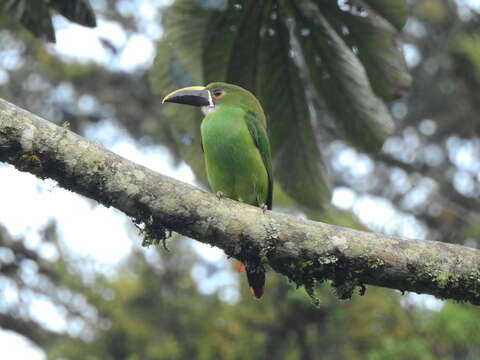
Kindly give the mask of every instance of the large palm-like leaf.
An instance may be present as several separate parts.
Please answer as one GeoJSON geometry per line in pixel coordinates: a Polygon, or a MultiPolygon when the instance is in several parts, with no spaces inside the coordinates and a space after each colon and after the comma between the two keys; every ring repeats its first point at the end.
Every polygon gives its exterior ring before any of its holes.
{"type": "Polygon", "coordinates": [[[7,11],[15,16],[31,32],[36,36],[55,43],[55,33],[53,27],[50,9],[53,9],[68,19],[81,25],[92,27],[96,27],[96,21],[95,16],[88,0],[3,0],[0,4],[0,11],[7,11]]]}
{"type": "MultiPolygon", "coordinates": [[[[410,84],[411,80],[406,68],[405,60],[401,54],[401,43],[396,28],[384,18],[371,8],[366,6],[363,16],[355,15],[350,12],[340,10],[337,6],[321,7],[322,12],[330,24],[351,50],[355,50],[358,57],[366,71],[375,94],[385,99],[392,99],[398,97],[410,84]]],[[[386,14],[398,22],[401,18],[406,19],[406,5],[403,1],[399,1],[392,8],[398,8],[396,12],[386,14]]],[[[370,0],[369,2],[377,4],[377,1],[370,0]]],[[[320,9],[313,9],[314,13],[320,9]]],[[[391,7],[386,9],[391,11],[391,7]]],[[[385,3],[389,2],[381,0],[385,3]]]]}
{"type": "Polygon", "coordinates": [[[289,30],[284,20],[282,9],[267,10],[266,25],[268,30],[262,35],[258,64],[258,73],[256,91],[270,119],[270,134],[274,156],[275,174],[287,193],[304,205],[311,209],[319,209],[329,201],[330,194],[324,171],[323,160],[317,145],[305,91],[304,83],[300,76],[300,72],[291,54],[291,49],[289,45],[289,30]]]}
{"type": "Polygon", "coordinates": [[[372,10],[376,11],[378,15],[382,17],[399,30],[402,29],[406,22],[408,12],[407,3],[406,1],[384,0],[364,0],[360,2],[372,10]]]}
{"type": "MultiPolygon", "coordinates": [[[[211,8],[202,6],[191,0],[176,0],[164,13],[163,24],[167,32],[157,45],[157,55],[150,74],[150,79],[153,89],[165,94],[177,88],[195,84],[203,83],[203,70],[201,65],[202,47],[204,36],[212,10],[211,8]]],[[[192,168],[198,180],[205,184],[207,179],[203,164],[203,155],[201,151],[200,126],[200,114],[197,109],[185,106],[165,107],[165,115],[170,121],[160,123],[157,132],[170,133],[177,146],[170,148],[176,161],[181,159],[187,162],[192,168]]]]}
{"type": "MultiPolygon", "coordinates": [[[[151,76],[157,90],[165,92],[182,85],[224,81],[238,84],[254,92],[266,110],[274,160],[275,175],[286,192],[310,209],[318,209],[327,201],[329,194],[322,160],[313,127],[325,125],[325,118],[311,115],[315,104],[324,104],[337,124],[340,135],[361,148],[371,151],[377,150],[393,129],[393,121],[382,99],[394,99],[407,87],[410,81],[398,43],[398,30],[404,24],[406,17],[406,6],[403,0],[340,2],[321,0],[299,1],[287,0],[265,1],[177,0],[168,10],[164,24],[166,35],[159,45],[157,59],[151,76]]],[[[195,131],[187,131],[185,110],[176,108],[177,115],[171,126],[177,131],[188,132],[192,139],[185,147],[197,146],[198,125],[195,131]]],[[[195,164],[199,159],[189,157],[195,164]]]]}
{"type": "Polygon", "coordinates": [[[255,92],[263,105],[268,117],[268,123],[274,157],[274,166],[276,177],[288,192],[303,204],[311,208],[317,208],[328,200],[328,188],[322,172],[322,164],[311,123],[302,81],[295,63],[290,56],[289,31],[281,16],[271,16],[274,12],[279,11],[272,2],[250,2],[241,7],[235,4],[228,11],[218,11],[211,16],[212,20],[207,27],[206,38],[203,48],[203,56],[204,78],[207,83],[220,79],[237,84],[255,92]],[[230,29],[226,34],[215,29],[230,29]],[[261,26],[266,26],[262,32],[261,26]]]}
{"type": "MultiPolygon", "coordinates": [[[[367,150],[375,150],[379,148],[385,139],[392,131],[394,126],[393,121],[385,105],[374,93],[364,66],[359,58],[335,30],[324,15],[314,3],[303,2],[298,5],[294,4],[294,13],[297,19],[297,34],[304,54],[310,77],[318,93],[325,101],[343,131],[344,137],[353,143],[367,150]],[[304,36],[300,33],[303,28],[311,29],[308,36],[304,36]]],[[[387,83],[378,77],[379,82],[383,88],[387,83]]],[[[342,11],[334,19],[341,20],[342,11]]],[[[325,13],[329,13],[330,8],[324,7],[325,13]]],[[[370,57],[375,59],[371,52],[370,57]]],[[[376,68],[374,72],[380,72],[376,68]]]]}

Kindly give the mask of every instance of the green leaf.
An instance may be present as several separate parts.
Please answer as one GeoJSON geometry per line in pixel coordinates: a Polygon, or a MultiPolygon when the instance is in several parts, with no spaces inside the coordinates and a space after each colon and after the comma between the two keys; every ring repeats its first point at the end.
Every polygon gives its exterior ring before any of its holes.
{"type": "Polygon", "coordinates": [[[50,0],[50,5],[55,9],[62,15],[71,21],[87,27],[96,27],[96,20],[95,15],[88,0],[50,0]]]}
{"type": "Polygon", "coordinates": [[[367,151],[376,151],[380,148],[387,136],[391,134],[394,128],[393,120],[385,105],[374,93],[364,67],[359,59],[352,50],[328,22],[317,6],[310,2],[302,2],[293,4],[297,22],[295,29],[312,82],[319,96],[324,99],[330,112],[332,113],[344,136],[349,141],[367,151]],[[306,37],[302,32],[304,28],[310,31],[306,37]]]}
{"type": "Polygon", "coordinates": [[[406,0],[362,0],[361,2],[377,12],[377,14],[383,17],[399,30],[403,28],[406,22],[408,15],[408,6],[406,0]]]}
{"type": "Polygon", "coordinates": [[[289,31],[286,24],[287,18],[280,8],[267,9],[267,20],[264,24],[266,29],[261,38],[257,75],[257,93],[268,115],[273,153],[275,175],[288,195],[293,197],[301,204],[313,210],[319,210],[329,203],[330,193],[322,157],[318,148],[311,121],[311,116],[307,102],[304,83],[300,76],[300,70],[294,62],[291,51],[289,31]]]}
{"type": "Polygon", "coordinates": [[[203,83],[203,71],[201,61],[203,49],[204,36],[212,10],[208,7],[202,6],[199,2],[190,0],[176,0],[164,13],[164,17],[163,25],[166,31],[165,35],[160,41],[157,46],[157,53],[151,73],[151,79],[152,88],[156,91],[164,94],[174,90],[180,86],[198,85],[203,83]]]}
{"type": "MultiPolygon", "coordinates": [[[[156,128],[149,131],[151,133],[157,133],[156,138],[165,138],[166,133],[172,141],[168,141],[169,149],[177,163],[181,160],[185,161],[192,169],[198,181],[204,184],[208,182],[205,174],[203,155],[201,148],[200,127],[201,113],[197,108],[185,106],[165,106],[163,109],[164,116],[162,121],[155,121],[156,128]]],[[[150,81],[154,90],[162,93],[158,100],[160,103],[162,97],[168,93],[178,88],[187,86],[198,83],[192,79],[178,56],[170,51],[170,44],[167,36],[158,42],[157,51],[157,56],[150,72],[150,81]]]]}
{"type": "Polygon", "coordinates": [[[386,100],[391,100],[403,95],[411,83],[411,78],[407,68],[406,63],[401,50],[401,43],[396,29],[387,21],[378,15],[366,16],[357,16],[345,11],[341,11],[337,6],[322,9],[325,16],[329,23],[343,39],[348,46],[352,49],[356,49],[357,56],[366,70],[368,78],[375,94],[386,100]]]}
{"type": "Polygon", "coordinates": [[[257,95],[267,115],[275,175],[286,192],[304,206],[316,210],[321,209],[324,204],[329,202],[330,192],[324,173],[322,158],[318,149],[311,122],[303,82],[299,75],[299,70],[290,55],[290,37],[284,14],[272,3],[249,1],[238,4],[232,1],[226,11],[218,11],[213,14],[207,29],[203,57],[204,72],[207,82],[218,81],[225,81],[237,84],[250,90],[257,95]]]}
{"type": "MultiPolygon", "coordinates": [[[[321,156],[311,121],[316,121],[316,126],[328,128],[328,118],[333,117],[341,136],[367,151],[377,151],[393,129],[393,121],[382,99],[397,98],[411,81],[397,42],[398,32],[390,22],[400,25],[399,12],[394,13],[372,1],[355,1],[365,9],[360,12],[347,11],[334,1],[305,0],[301,2],[291,0],[261,1],[229,1],[227,7],[225,1],[176,0],[164,17],[165,36],[159,44],[157,56],[151,78],[155,88],[165,93],[181,86],[203,84],[215,81],[225,81],[237,84],[250,90],[259,98],[267,115],[275,175],[285,192],[310,209],[317,209],[328,200],[329,193],[321,156]],[[331,114],[312,114],[314,104],[319,105],[331,114]]],[[[196,141],[196,133],[187,130],[188,124],[182,121],[180,126],[175,119],[173,133],[182,127],[181,134],[188,132],[191,144],[196,141]]],[[[191,166],[199,154],[196,150],[190,154],[191,166]]],[[[181,115],[185,119],[195,115],[181,115]]],[[[177,110],[179,116],[183,110],[177,110]]]]}
{"type": "Polygon", "coordinates": [[[265,2],[249,1],[238,3],[231,1],[229,6],[226,10],[214,12],[211,16],[205,33],[206,37],[203,48],[203,66],[205,82],[208,83],[221,80],[233,83],[255,92],[260,42],[260,28],[264,23],[267,12],[265,2]]]}
{"type": "MultiPolygon", "coordinates": [[[[203,84],[203,70],[200,62],[204,38],[204,34],[212,9],[195,1],[185,0],[177,0],[164,13],[164,27],[167,32],[157,45],[157,54],[152,68],[150,72],[150,81],[153,90],[164,95],[181,87],[203,84]]],[[[167,133],[169,137],[173,139],[176,145],[169,147],[177,162],[181,159],[191,167],[198,181],[202,183],[207,184],[203,155],[201,148],[200,128],[201,112],[196,108],[185,106],[165,106],[163,112],[168,121],[158,122],[158,132],[167,133]]]]}
{"type": "Polygon", "coordinates": [[[480,81],[480,34],[476,33],[471,34],[463,34],[462,36],[458,36],[456,42],[458,50],[457,51],[467,58],[473,67],[476,77],[477,81],[480,81]]]}
{"type": "Polygon", "coordinates": [[[51,42],[55,42],[55,34],[52,22],[50,7],[55,9],[61,14],[70,20],[85,26],[93,27],[96,26],[95,16],[88,0],[2,0],[4,1],[0,6],[0,10],[9,12],[15,16],[31,33],[37,37],[51,42]]]}
{"type": "Polygon", "coordinates": [[[21,23],[31,32],[37,37],[51,42],[55,42],[55,34],[49,9],[46,3],[42,0],[36,0],[32,1],[30,0],[26,2],[26,6],[24,10],[20,19],[21,23]]]}
{"type": "Polygon", "coordinates": [[[13,13],[17,18],[21,18],[26,6],[26,0],[4,0],[2,4],[0,4],[0,9],[3,11],[9,11],[13,13]]]}

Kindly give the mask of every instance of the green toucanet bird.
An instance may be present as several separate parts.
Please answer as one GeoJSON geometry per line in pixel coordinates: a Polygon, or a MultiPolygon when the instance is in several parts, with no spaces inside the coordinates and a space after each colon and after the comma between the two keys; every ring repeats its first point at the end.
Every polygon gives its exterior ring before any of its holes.
{"type": "MultiPolygon", "coordinates": [[[[204,87],[198,86],[183,88],[170,93],[163,99],[162,103],[167,102],[191,105],[200,107],[205,116],[201,124],[201,140],[204,153],[207,175],[211,188],[219,197],[224,196],[229,198],[265,208],[271,209],[272,205],[273,176],[272,171],[270,147],[266,129],[266,117],[259,102],[252,93],[238,86],[220,82],[215,82],[204,87]]],[[[265,280],[265,274],[263,266],[246,262],[245,267],[248,281],[253,295],[257,298],[262,297],[265,280]]]]}

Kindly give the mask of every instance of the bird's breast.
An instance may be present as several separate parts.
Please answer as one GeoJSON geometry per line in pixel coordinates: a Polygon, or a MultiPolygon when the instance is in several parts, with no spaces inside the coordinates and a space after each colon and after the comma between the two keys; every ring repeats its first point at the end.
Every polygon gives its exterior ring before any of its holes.
{"type": "Polygon", "coordinates": [[[232,167],[238,169],[241,163],[247,161],[249,156],[256,155],[253,153],[258,152],[245,120],[242,117],[240,111],[227,111],[217,111],[208,115],[202,123],[201,129],[203,146],[207,160],[215,161],[225,167],[232,167]]]}
{"type": "Polygon", "coordinates": [[[268,185],[268,175],[260,153],[249,130],[243,112],[234,110],[230,111],[219,110],[205,117],[201,126],[201,131],[207,174],[212,190],[221,191],[229,197],[250,203],[265,202],[268,185]]]}

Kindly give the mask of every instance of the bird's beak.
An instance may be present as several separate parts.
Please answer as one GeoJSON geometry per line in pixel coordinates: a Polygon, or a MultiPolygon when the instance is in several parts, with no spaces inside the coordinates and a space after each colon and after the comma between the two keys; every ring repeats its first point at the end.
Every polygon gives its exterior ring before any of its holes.
{"type": "Polygon", "coordinates": [[[167,95],[163,98],[162,103],[168,102],[196,106],[214,106],[212,98],[210,91],[206,88],[202,86],[193,86],[176,90],[167,95]]]}

